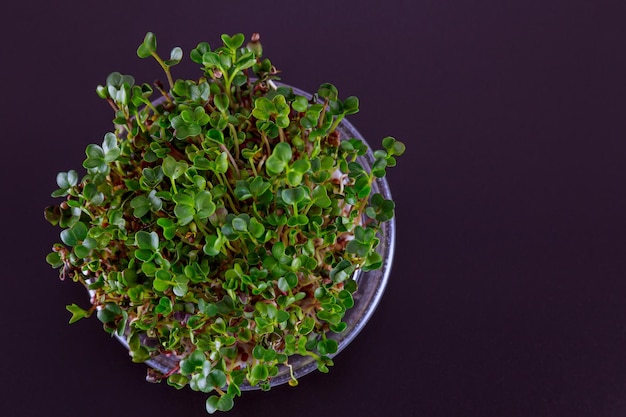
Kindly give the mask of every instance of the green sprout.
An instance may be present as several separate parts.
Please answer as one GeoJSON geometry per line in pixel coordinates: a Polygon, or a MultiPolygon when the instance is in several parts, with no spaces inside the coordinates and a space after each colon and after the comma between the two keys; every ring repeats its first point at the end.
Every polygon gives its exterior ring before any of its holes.
{"type": "MultiPolygon", "coordinates": [[[[294,354],[312,358],[321,372],[328,372],[339,344],[330,336],[345,330],[344,314],[354,305],[355,273],[380,268],[383,261],[377,251],[381,225],[393,218],[395,205],[371,188],[406,150],[402,142],[386,137],[369,170],[358,161],[369,149],[356,138],[340,138],[337,129],[346,116],[358,112],[358,98],[340,99],[336,86],[323,84],[312,99],[295,94],[291,88],[274,86],[278,71],[263,54],[257,33],[246,45],[243,34],[222,35],[222,45],[214,49],[205,41],[190,52],[190,59],[201,67],[202,76],[197,80],[173,80],[170,69],[181,61],[184,52],[176,46],[165,60],[158,54],[156,36],[149,32],[136,51],[140,58],[152,57],[164,69],[168,84],[136,85],[134,77],[114,72],[95,91],[114,109],[113,131],[105,134],[102,143],[87,145],[82,179],[74,169],[56,175],[57,188],[51,195],[64,201],[45,209],[46,220],[61,228],[60,240],[45,259],[61,276],[82,284],[92,295],[89,308],[69,304],[70,324],[95,313],[106,331],[127,341],[132,361],[141,363],[163,354],[176,359],[178,365],[163,375],[151,369],[151,379],[209,394],[206,412],[230,411],[244,384],[269,389],[281,366],[290,368],[294,354]]],[[[291,386],[299,382],[291,371],[291,386]]]]}

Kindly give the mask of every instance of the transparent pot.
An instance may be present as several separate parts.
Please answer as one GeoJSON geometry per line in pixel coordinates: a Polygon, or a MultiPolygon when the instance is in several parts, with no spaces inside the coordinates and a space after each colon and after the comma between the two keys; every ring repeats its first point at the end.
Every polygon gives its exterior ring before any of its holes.
{"type": "MultiPolygon", "coordinates": [[[[358,282],[358,290],[353,294],[354,306],[346,311],[343,320],[348,326],[342,333],[329,333],[328,337],[335,340],[338,344],[337,352],[329,356],[334,357],[347,347],[366,325],[380,301],[390,276],[394,252],[395,240],[395,222],[394,218],[382,224],[378,237],[380,242],[376,250],[382,257],[383,263],[380,269],[365,272],[358,269],[352,278],[358,282]]],[[[341,140],[356,138],[368,145],[368,151],[366,155],[357,158],[357,160],[366,170],[370,170],[374,160],[373,152],[363,137],[351,123],[344,119],[337,127],[341,140]]],[[[317,369],[316,361],[309,356],[301,356],[296,354],[288,358],[295,377],[299,378],[317,369]]],[[[168,374],[178,365],[180,358],[169,355],[157,355],[144,363],[162,374],[168,374]]],[[[372,193],[378,193],[388,200],[392,199],[388,183],[385,178],[376,178],[372,185],[372,193]]],[[[279,373],[270,380],[271,386],[277,386],[288,382],[292,378],[289,368],[283,365],[279,365],[279,373]]],[[[296,88],[278,83],[281,86],[292,88],[294,93],[311,99],[312,95],[296,88]]],[[[252,386],[245,381],[240,387],[244,391],[260,389],[260,385],[252,386]]],[[[128,348],[127,342],[124,337],[120,337],[116,335],[119,341],[128,348]]]]}

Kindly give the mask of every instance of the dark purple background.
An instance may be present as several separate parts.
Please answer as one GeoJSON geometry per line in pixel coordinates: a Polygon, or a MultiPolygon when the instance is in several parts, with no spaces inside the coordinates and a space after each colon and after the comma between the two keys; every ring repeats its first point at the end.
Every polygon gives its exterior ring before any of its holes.
{"type": "MultiPolygon", "coordinates": [[[[409,150],[388,177],[397,202],[398,245],[390,284],[376,314],[355,341],[338,358],[329,375],[315,373],[302,378],[299,388],[279,387],[268,393],[243,393],[230,416],[438,416],[517,417],[590,416],[623,417],[626,413],[626,26],[625,1],[469,1],[419,0],[349,1],[136,1],[64,2],[24,0],[2,8],[1,47],[3,150],[0,154],[4,196],[2,207],[2,389],[0,412],[3,416],[148,416],[153,415],[204,416],[204,394],[144,382],[144,366],[132,364],[123,348],[102,331],[96,318],[69,326],[65,303],[87,304],[85,291],[70,282],[61,282],[43,260],[59,232],[43,221],[42,208],[50,203],[56,172],[80,167],[87,143],[100,143],[113,118],[106,104],[93,91],[112,70],[131,73],[142,83],[162,76],[156,62],[136,59],[135,50],[147,30],[156,32],[163,55],[177,44],[187,52],[203,39],[215,45],[221,33],[261,32],[266,54],[283,72],[283,81],[310,91],[323,82],[335,82],[342,96],[359,95],[362,111],[350,119],[373,145],[388,134],[404,140],[409,150]]],[[[195,65],[183,63],[173,71],[176,77],[196,77],[195,65]]]]}

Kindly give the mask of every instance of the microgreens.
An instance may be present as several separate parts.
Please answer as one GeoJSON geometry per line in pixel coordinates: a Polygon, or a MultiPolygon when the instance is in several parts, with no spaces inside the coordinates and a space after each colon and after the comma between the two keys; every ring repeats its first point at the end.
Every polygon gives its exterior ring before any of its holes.
{"type": "MultiPolygon", "coordinates": [[[[148,33],[136,52],[140,58],[153,57],[164,70],[168,84],[136,85],[133,77],[114,72],[95,90],[114,110],[114,131],[105,134],[102,144],[88,144],[82,179],[75,170],[58,173],[53,197],[64,197],[64,201],[45,210],[46,219],[62,228],[60,241],[46,259],[64,277],[83,284],[93,295],[88,310],[74,304],[67,306],[72,323],[95,313],[106,331],[127,340],[132,361],[143,362],[165,353],[179,364],[166,373],[153,376],[174,386],[213,394],[206,401],[207,412],[228,411],[244,385],[268,389],[280,366],[289,367],[292,355],[311,356],[321,371],[326,373],[339,346],[330,333],[345,331],[344,313],[354,305],[355,271],[381,268],[382,258],[376,251],[381,224],[393,218],[394,202],[372,191],[372,183],[385,175],[405,149],[402,143],[390,137],[384,138],[370,171],[358,161],[369,149],[357,138],[340,138],[337,128],[345,117],[358,111],[357,97],[340,100],[336,86],[324,83],[310,100],[285,86],[276,87],[277,71],[268,59],[262,59],[258,34],[245,46],[243,34],[222,35],[222,46],[214,49],[204,41],[189,53],[192,61],[201,66],[202,76],[197,80],[173,80],[170,69],[181,61],[183,53],[177,46],[166,60],[158,54],[155,34],[148,33]]],[[[298,384],[292,373],[291,385],[298,384]]]]}

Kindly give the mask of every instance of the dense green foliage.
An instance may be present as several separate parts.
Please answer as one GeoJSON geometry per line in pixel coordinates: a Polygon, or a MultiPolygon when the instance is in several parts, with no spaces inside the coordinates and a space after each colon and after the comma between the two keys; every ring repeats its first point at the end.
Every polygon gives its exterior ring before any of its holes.
{"type": "Polygon", "coordinates": [[[359,110],[355,96],[340,101],[336,87],[325,83],[310,100],[274,83],[278,73],[268,59],[262,59],[257,35],[245,46],[243,35],[222,36],[223,46],[213,49],[204,41],[191,51],[190,58],[201,67],[203,75],[197,80],[173,80],[169,70],[183,58],[181,48],[174,48],[166,61],[157,54],[156,37],[149,32],[137,51],[138,57],[154,57],[164,70],[169,84],[135,84],[134,77],[113,72],[96,92],[115,110],[114,131],[104,135],[103,143],[87,145],[83,178],[74,170],[57,174],[58,189],[51,195],[64,198],[60,204],[46,208],[46,219],[63,229],[47,260],[64,277],[83,284],[92,293],[91,308],[68,305],[72,322],[96,313],[106,331],[127,339],[133,362],[143,362],[157,354],[167,354],[179,359],[179,366],[158,377],[179,388],[189,385],[193,390],[212,393],[205,404],[208,412],[229,410],[244,383],[269,389],[271,379],[293,354],[314,357],[320,371],[326,372],[338,347],[329,334],[345,330],[344,312],[352,306],[357,284],[352,278],[355,271],[380,268],[382,260],[376,249],[380,224],[393,218],[394,203],[372,192],[372,184],[404,151],[404,145],[390,137],[384,139],[369,173],[357,160],[368,151],[365,144],[355,138],[339,138],[336,129],[344,117],[359,110]]]}

